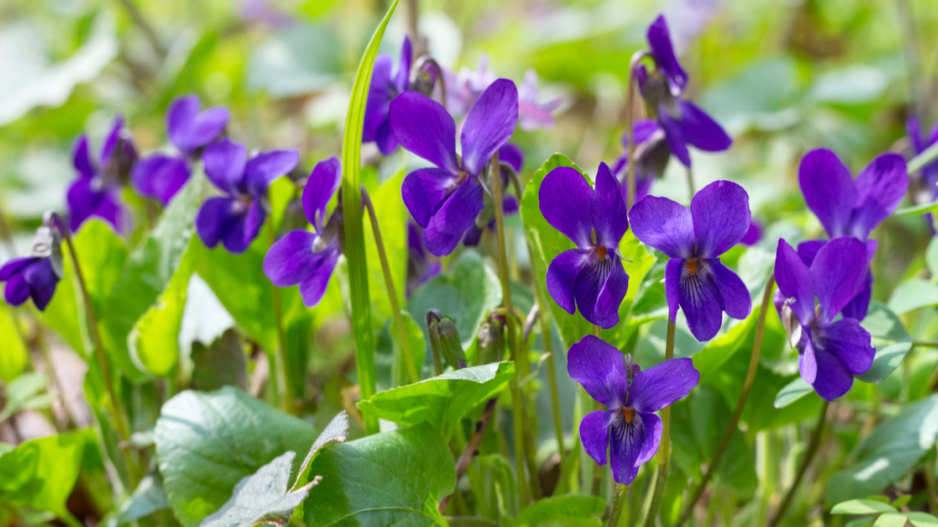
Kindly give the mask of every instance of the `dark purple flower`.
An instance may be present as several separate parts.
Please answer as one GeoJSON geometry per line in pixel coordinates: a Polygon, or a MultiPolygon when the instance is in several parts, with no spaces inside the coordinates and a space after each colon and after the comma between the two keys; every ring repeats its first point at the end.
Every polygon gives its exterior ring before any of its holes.
{"type": "Polygon", "coordinates": [[[66,197],[69,210],[69,227],[74,233],[89,218],[96,216],[111,224],[117,232],[125,232],[129,226],[130,217],[120,198],[121,181],[126,179],[137,157],[137,152],[129,132],[123,125],[123,117],[117,116],[114,121],[97,160],[93,159],[90,153],[90,142],[86,135],[79,136],[73,145],[72,152],[73,165],[77,172],[78,177],[70,186],[66,197]]]}
{"type": "Polygon", "coordinates": [[[423,245],[421,234],[418,226],[414,223],[408,221],[408,254],[406,298],[409,298],[415,293],[418,288],[440,273],[442,269],[441,263],[437,260],[429,256],[423,245]]]}
{"type": "Polygon", "coordinates": [[[762,238],[762,228],[760,223],[756,220],[752,219],[751,223],[743,238],[739,241],[742,245],[751,246],[759,242],[762,238]]]}
{"type": "Polygon", "coordinates": [[[195,161],[199,150],[213,141],[223,133],[230,116],[229,110],[221,105],[201,111],[200,99],[195,94],[175,99],[171,104],[166,115],[166,123],[169,140],[179,152],[172,154],[154,153],[136,163],[131,176],[133,185],[141,196],[157,198],[165,206],[185,184],[191,175],[191,163],[195,161]]]}
{"type": "Polygon", "coordinates": [[[662,433],[662,422],[655,412],[688,395],[699,382],[699,374],[690,358],[679,358],[666,361],[644,371],[613,346],[595,336],[589,335],[570,348],[568,355],[568,370],[572,379],[582,385],[589,395],[608,409],[593,411],[585,416],[578,427],[585,451],[602,467],[610,460],[613,476],[616,482],[627,485],[633,482],[640,466],[653,458],[658,449],[662,433]]]}
{"type": "Polygon", "coordinates": [[[391,129],[390,118],[390,104],[397,96],[410,88],[409,78],[413,55],[410,39],[405,36],[396,72],[392,72],[394,66],[392,57],[387,54],[380,54],[376,59],[371,81],[364,119],[363,142],[375,142],[383,155],[389,155],[397,148],[398,142],[391,129]]]}
{"type": "Polygon", "coordinates": [[[10,259],[0,267],[0,282],[6,282],[4,294],[7,303],[14,306],[20,306],[31,297],[37,309],[43,312],[51,300],[58,282],[64,274],[59,231],[45,222],[37,229],[33,243],[32,256],[10,259]]]}
{"type": "Polygon", "coordinates": [[[629,226],[625,201],[619,185],[606,164],[602,163],[597,171],[595,191],[576,169],[568,167],[557,167],[546,175],[539,190],[540,209],[546,221],[576,244],[577,248],[565,251],[554,258],[549,266],[546,278],[547,289],[554,301],[571,315],[577,307],[586,320],[603,328],[611,328],[619,322],[618,310],[627,292],[629,278],[624,269],[618,246],[629,226]]]}
{"type": "Polygon", "coordinates": [[[461,130],[461,159],[456,153],[456,124],[442,105],[423,95],[412,91],[401,94],[391,104],[390,115],[392,128],[395,136],[405,149],[433,163],[435,167],[419,169],[408,174],[403,183],[402,193],[404,201],[415,220],[423,229],[424,245],[430,253],[439,256],[450,254],[485,207],[486,192],[481,180],[486,165],[491,157],[512,135],[518,119],[518,102],[517,89],[511,81],[499,79],[488,88],[466,117],[461,130]]]}
{"type": "MultiPolygon", "coordinates": [[[[817,149],[810,152],[803,158],[799,168],[799,183],[809,209],[817,216],[830,237],[854,236],[865,242],[876,226],[892,213],[901,202],[908,187],[908,176],[905,160],[897,154],[888,153],[879,155],[853,179],[849,170],[831,150],[817,149]]],[[[867,270],[865,285],[858,293],[857,298],[843,309],[844,316],[861,320],[866,316],[872,291],[873,275],[867,270]]]]}
{"type": "Polygon", "coordinates": [[[775,298],[775,305],[790,337],[790,343],[799,350],[799,367],[802,378],[814,387],[819,395],[828,400],[834,400],[849,391],[855,375],[863,374],[871,367],[875,354],[870,335],[856,319],[845,317],[833,320],[863,286],[867,263],[867,246],[855,237],[843,236],[822,245],[808,267],[802,257],[784,240],[779,241],[775,266],[775,276],[778,286],[775,298]]]}
{"type": "Polygon", "coordinates": [[[262,152],[249,159],[247,149],[242,145],[225,138],[206,146],[202,156],[206,177],[226,195],[208,198],[201,206],[195,220],[196,231],[206,246],[213,249],[220,241],[230,253],[243,253],[256,237],[269,211],[267,192],[270,183],[291,171],[300,159],[297,150],[275,150],[262,152]]]}
{"type": "Polygon", "coordinates": [[[308,307],[313,307],[321,301],[340,255],[340,238],[342,227],[342,212],[338,209],[326,220],[326,206],[341,184],[341,166],[338,158],[332,157],[315,165],[307,181],[302,197],[304,214],[316,231],[298,230],[290,231],[272,246],[265,257],[263,268],[266,276],[278,287],[298,285],[304,304],[308,307]]]}
{"type": "Polygon", "coordinates": [[[674,50],[667,22],[663,15],[659,15],[649,27],[646,36],[651,54],[656,64],[656,69],[667,79],[671,92],[676,96],[682,93],[688,81],[688,77],[678,60],[674,50]]]}
{"type": "Polygon", "coordinates": [[[722,311],[732,318],[743,319],[749,315],[751,308],[751,296],[739,276],[720,262],[719,256],[740,242],[749,227],[751,220],[747,193],[740,185],[727,181],[717,181],[706,186],[694,196],[689,210],[671,199],[649,196],[635,204],[629,214],[635,236],[641,241],[671,257],[665,268],[665,289],[671,320],[675,321],[678,305],[683,310],[692,334],[701,342],[714,338],[722,324],[722,311]]]}
{"type": "MultiPolygon", "coordinates": [[[[670,157],[670,151],[664,141],[664,133],[656,121],[649,119],[639,119],[634,124],[636,166],[633,171],[636,183],[636,198],[631,202],[636,203],[646,196],[650,191],[654,179],[663,175],[664,169],[670,157]]],[[[623,152],[613,165],[612,172],[622,187],[624,194],[628,194],[627,176],[629,160],[628,154],[630,138],[627,130],[622,136],[621,141],[623,148],[623,152]]]]}
{"type": "MultiPolygon", "coordinates": [[[[499,161],[502,166],[501,171],[503,190],[503,213],[506,217],[518,213],[520,209],[516,197],[508,193],[508,188],[511,176],[508,172],[509,168],[517,174],[522,170],[524,159],[523,151],[516,145],[512,143],[506,143],[498,149],[499,161]]],[[[481,239],[483,228],[494,231],[496,227],[493,210],[485,211],[476,218],[476,222],[465,233],[462,241],[463,245],[471,247],[477,246],[481,239]],[[484,223],[490,215],[491,219],[484,223]],[[478,224],[482,222],[482,227],[478,224]]]]}

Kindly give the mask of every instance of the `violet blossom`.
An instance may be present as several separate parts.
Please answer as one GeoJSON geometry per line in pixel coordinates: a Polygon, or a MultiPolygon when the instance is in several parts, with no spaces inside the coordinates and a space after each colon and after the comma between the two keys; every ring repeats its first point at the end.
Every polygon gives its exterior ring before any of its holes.
{"type": "Polygon", "coordinates": [[[53,297],[58,282],[64,275],[64,269],[61,248],[61,235],[58,226],[54,220],[54,215],[47,214],[42,225],[36,231],[30,256],[10,259],[0,267],[0,282],[5,282],[4,297],[7,303],[14,306],[20,306],[31,298],[37,309],[44,311],[53,297]]]}
{"type": "Polygon", "coordinates": [[[775,295],[775,304],[784,325],[789,334],[791,345],[799,350],[799,369],[802,377],[824,399],[833,400],[845,394],[852,386],[853,376],[863,374],[871,367],[875,354],[870,335],[857,320],[849,317],[835,318],[863,286],[867,263],[867,246],[856,237],[842,236],[824,244],[817,252],[810,265],[783,239],[779,241],[774,272],[778,290],[775,295]]]}
{"type": "Polygon", "coordinates": [[[409,77],[413,58],[413,53],[410,39],[405,37],[401,50],[396,72],[392,71],[394,67],[393,58],[387,54],[381,54],[376,58],[366,105],[362,141],[366,143],[375,142],[383,155],[389,155],[397,148],[398,142],[392,131],[390,121],[390,104],[398,95],[410,89],[410,81],[409,77]]]}
{"type": "Polygon", "coordinates": [[[262,152],[248,159],[248,154],[245,146],[225,138],[206,146],[202,156],[206,177],[226,195],[208,198],[200,207],[195,220],[195,228],[206,247],[213,248],[220,242],[230,253],[243,253],[256,237],[269,212],[268,187],[275,180],[293,170],[300,158],[296,150],[275,150],[262,152]]]}
{"type": "MultiPolygon", "coordinates": [[[[501,178],[503,189],[502,195],[503,199],[503,216],[518,214],[520,207],[516,197],[508,192],[511,176],[508,172],[510,170],[517,174],[522,170],[524,161],[524,153],[518,146],[512,143],[507,143],[500,147],[498,151],[501,168],[501,178]]],[[[466,231],[462,241],[464,246],[474,247],[479,244],[484,229],[494,231],[496,227],[496,222],[494,218],[494,209],[488,211],[484,210],[476,219],[475,224],[466,231]]]]}
{"type": "Polygon", "coordinates": [[[333,213],[327,217],[326,210],[327,204],[339,188],[341,181],[341,165],[337,158],[331,157],[315,166],[307,181],[302,194],[302,202],[305,216],[316,232],[300,229],[290,231],[272,246],[265,257],[263,265],[264,273],[276,287],[298,286],[303,302],[308,307],[313,307],[321,301],[342,251],[340,243],[343,229],[341,203],[333,213]]]}
{"type": "Polygon", "coordinates": [[[663,427],[662,422],[655,412],[688,395],[698,383],[700,375],[690,358],[675,358],[644,370],[613,346],[592,335],[588,335],[569,349],[567,366],[571,378],[582,385],[592,398],[608,409],[590,412],[580,421],[579,434],[586,452],[602,467],[609,461],[615,482],[627,485],[633,482],[640,466],[653,458],[659,448],[663,427]]]}
{"type": "Polygon", "coordinates": [[[629,226],[626,205],[620,186],[606,164],[602,162],[598,170],[594,190],[579,171],[570,167],[557,167],[546,175],[539,190],[540,209],[547,222],[574,242],[577,247],[561,253],[550,263],[546,277],[547,289],[554,301],[571,315],[577,308],[586,320],[607,330],[619,323],[619,308],[627,292],[629,278],[624,269],[618,246],[629,226]]]}
{"type": "MultiPolygon", "coordinates": [[[[636,196],[632,203],[638,202],[650,192],[654,178],[662,176],[666,165],[670,157],[670,152],[664,140],[664,132],[656,121],[649,119],[639,119],[634,124],[635,146],[634,155],[636,163],[633,173],[636,185],[636,196]]],[[[621,137],[623,152],[615,162],[612,169],[613,174],[620,183],[624,192],[628,193],[627,177],[629,161],[628,155],[630,138],[627,130],[621,137]]]]}
{"type": "Polygon", "coordinates": [[[177,151],[173,153],[153,153],[136,163],[131,176],[133,186],[141,196],[155,198],[165,205],[169,202],[190,178],[192,165],[198,158],[199,151],[217,138],[223,133],[230,116],[229,110],[223,106],[211,107],[201,112],[201,102],[196,95],[174,98],[166,114],[167,133],[170,141],[177,151]]]}
{"type": "Polygon", "coordinates": [[[678,305],[684,313],[691,332],[701,343],[714,337],[722,326],[722,312],[735,319],[745,319],[751,311],[751,296],[742,280],[721,262],[719,256],[741,241],[750,226],[751,220],[747,193],[740,185],[727,181],[717,181],[706,186],[693,197],[689,209],[667,198],[648,196],[633,206],[629,215],[635,236],[645,244],[658,250],[670,257],[665,269],[665,290],[671,320],[675,321],[678,305]]]}
{"type": "Polygon", "coordinates": [[[86,134],[78,137],[72,147],[72,161],[78,177],[69,187],[66,198],[69,211],[69,227],[74,233],[87,220],[92,217],[98,217],[112,225],[117,232],[122,233],[129,228],[130,216],[120,197],[122,181],[126,181],[137,158],[137,152],[129,131],[124,125],[123,117],[118,116],[114,120],[97,159],[93,158],[90,152],[90,142],[86,134]]]}
{"type": "Polygon", "coordinates": [[[514,82],[501,78],[490,85],[464,120],[460,137],[462,157],[456,155],[456,124],[442,105],[424,95],[412,91],[401,94],[391,103],[390,116],[393,133],[404,148],[432,163],[435,167],[418,169],[408,174],[403,183],[402,192],[404,202],[415,220],[424,229],[423,238],[427,251],[437,256],[443,256],[451,253],[485,208],[486,199],[491,199],[482,181],[485,169],[491,157],[511,136],[518,120],[518,96],[514,82]]]}
{"type": "MultiPolygon", "coordinates": [[[[895,210],[902,200],[908,187],[908,176],[905,160],[897,154],[888,153],[879,155],[853,179],[849,170],[832,150],[816,149],[805,155],[799,167],[799,183],[808,208],[816,215],[830,237],[853,236],[865,242],[876,227],[895,210]]],[[[867,270],[864,287],[859,290],[856,298],[843,309],[844,316],[862,320],[867,314],[872,291],[873,275],[867,270]]],[[[871,250],[868,258],[872,258],[871,250]]]]}

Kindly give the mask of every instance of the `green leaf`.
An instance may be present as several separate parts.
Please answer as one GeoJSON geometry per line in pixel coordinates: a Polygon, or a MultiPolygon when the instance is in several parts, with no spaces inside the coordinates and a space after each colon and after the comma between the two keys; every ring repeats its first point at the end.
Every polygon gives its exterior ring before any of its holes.
{"type": "Polygon", "coordinates": [[[160,471],[168,497],[178,519],[186,527],[195,526],[207,516],[216,511],[227,501],[237,483],[286,451],[306,451],[315,436],[313,429],[303,421],[275,410],[266,404],[235,388],[227,387],[215,392],[207,393],[188,391],[180,393],[164,404],[154,432],[160,471]]]}
{"type": "Polygon", "coordinates": [[[125,265],[101,314],[103,328],[101,334],[104,346],[122,372],[133,380],[139,381],[147,377],[143,365],[134,359],[129,347],[128,340],[138,320],[145,315],[169,286],[180,265],[192,239],[194,218],[200,205],[205,177],[197,171],[164,211],[158,224],[133,252],[125,265]]]}
{"type": "Polygon", "coordinates": [[[462,253],[450,272],[436,276],[416,291],[408,307],[410,314],[419,325],[424,334],[428,334],[426,323],[426,312],[430,309],[436,309],[453,320],[461,338],[464,349],[471,346],[479,327],[489,312],[500,304],[502,299],[500,283],[494,271],[485,265],[478,253],[472,250],[467,250],[462,253]]]}
{"type": "Polygon", "coordinates": [[[247,362],[243,345],[240,338],[235,330],[229,329],[209,346],[196,341],[192,346],[192,356],[193,366],[192,379],[194,387],[199,390],[208,391],[219,389],[225,386],[233,386],[243,390],[247,390],[247,362]]]}
{"type": "Polygon", "coordinates": [[[12,307],[5,304],[0,304],[0,335],[4,335],[4,347],[0,357],[0,381],[11,382],[22,374],[29,360],[29,353],[23,340],[21,330],[12,307]]]}
{"type": "Polygon", "coordinates": [[[12,503],[42,511],[49,511],[61,516],[67,514],[66,501],[78,478],[84,447],[84,437],[80,434],[62,434],[24,442],[11,451],[0,456],[0,474],[4,474],[0,481],[0,502],[12,503]]]}
{"type": "Polygon", "coordinates": [[[933,515],[921,512],[912,512],[907,514],[909,521],[916,527],[931,527],[938,526],[938,517],[933,516],[933,515]]]}
{"type": "Polygon", "coordinates": [[[3,388],[2,392],[4,405],[0,412],[0,423],[21,410],[28,409],[40,409],[49,407],[54,399],[54,396],[46,391],[47,379],[45,375],[33,372],[29,372],[20,376],[3,388]]]}
{"type": "Polygon", "coordinates": [[[933,448],[938,437],[938,393],[907,406],[897,415],[882,422],[858,445],[852,454],[853,465],[834,474],[827,485],[826,503],[837,503],[851,499],[866,497],[877,493],[891,483],[899,480],[928,450],[933,448]]]}
{"type": "Polygon", "coordinates": [[[378,417],[405,426],[427,423],[431,424],[439,430],[445,440],[449,440],[459,422],[471,412],[499,393],[513,376],[515,369],[512,363],[502,362],[450,371],[439,376],[378,393],[357,405],[364,411],[372,413],[378,417]]]}
{"type": "Polygon", "coordinates": [[[920,205],[899,208],[894,211],[893,216],[899,217],[914,216],[938,212],[938,202],[933,202],[920,205]]]}
{"type": "MultiPolygon", "coordinates": [[[[371,310],[368,279],[368,270],[361,210],[361,141],[364,123],[364,116],[374,64],[383,35],[393,13],[398,4],[398,0],[393,0],[386,14],[372,36],[359,63],[354,80],[346,119],[342,151],[342,189],[344,217],[345,252],[349,279],[352,330],[355,342],[356,367],[362,399],[367,399],[376,392],[375,351],[372,329],[371,310]]],[[[366,413],[364,417],[367,433],[378,432],[378,420],[366,413]]]]}
{"type": "Polygon", "coordinates": [[[551,497],[539,500],[522,511],[515,520],[514,527],[589,527],[602,525],[601,517],[605,508],[605,501],[598,497],[579,495],[564,495],[551,497]]]}
{"type": "MultiPolygon", "coordinates": [[[[401,197],[401,187],[405,173],[401,170],[370,195],[379,222],[379,226],[399,306],[404,304],[406,287],[408,258],[407,231],[408,212],[401,197]]],[[[369,289],[372,293],[372,302],[373,316],[382,323],[393,315],[384,280],[383,271],[372,229],[370,217],[366,215],[364,219],[364,233],[368,267],[369,289]]]]}
{"type": "Polygon", "coordinates": [[[799,376],[779,391],[774,403],[774,408],[783,408],[791,404],[814,391],[813,387],[805,381],[799,376]]]}
{"type": "MultiPolygon", "coordinates": [[[[388,330],[393,346],[392,354],[391,377],[395,386],[401,386],[413,382],[409,374],[409,370],[405,362],[405,358],[400,337],[393,325],[393,321],[389,320],[388,330]]],[[[407,312],[402,310],[401,314],[409,341],[411,350],[418,375],[421,370],[425,360],[426,344],[423,332],[420,327],[407,312]]]]}
{"type": "Polygon", "coordinates": [[[879,501],[866,499],[856,499],[838,503],[832,507],[831,514],[847,514],[854,515],[869,514],[889,512],[898,512],[895,508],[885,503],[879,501]]]}
{"type": "Polygon", "coordinates": [[[927,307],[938,305],[938,285],[926,280],[913,278],[900,283],[893,292],[888,303],[889,308],[898,315],[901,315],[927,307]]]}
{"type": "Polygon", "coordinates": [[[908,518],[903,514],[895,513],[887,513],[880,516],[873,524],[874,527],[905,527],[908,518]]]}
{"type": "Polygon", "coordinates": [[[864,382],[879,383],[900,365],[912,346],[912,339],[906,330],[898,316],[880,303],[872,301],[868,314],[861,324],[872,335],[872,344],[876,349],[874,361],[868,372],[856,377],[864,382]]]}
{"type": "Polygon", "coordinates": [[[455,487],[455,467],[452,453],[437,432],[427,423],[415,427],[376,434],[354,441],[338,444],[323,450],[310,465],[310,474],[321,475],[324,483],[314,488],[304,506],[306,524],[322,527],[334,525],[394,525],[400,527],[411,527],[447,524],[438,511],[438,503],[443,497],[452,493],[455,487]]]}
{"type": "Polygon", "coordinates": [[[138,484],[132,495],[121,505],[117,515],[110,525],[121,525],[130,523],[150,515],[158,511],[170,508],[170,504],[168,500],[162,479],[158,473],[145,476],[138,484]]]}
{"type": "Polygon", "coordinates": [[[312,445],[301,466],[296,482],[290,487],[290,476],[295,453],[291,451],[279,456],[252,475],[246,477],[237,484],[230,499],[224,506],[201,523],[199,527],[250,527],[258,523],[284,525],[288,522],[295,509],[308,495],[311,488],[320,482],[321,478],[315,475],[304,485],[298,487],[299,482],[314,456],[328,443],[345,440],[348,432],[348,415],[343,411],[333,419],[312,445]]]}

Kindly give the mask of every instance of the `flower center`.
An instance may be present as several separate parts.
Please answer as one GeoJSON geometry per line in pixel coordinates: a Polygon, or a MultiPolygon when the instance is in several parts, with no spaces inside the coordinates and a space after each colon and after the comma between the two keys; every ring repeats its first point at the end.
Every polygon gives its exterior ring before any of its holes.
{"type": "Polygon", "coordinates": [[[622,407],[621,411],[627,423],[631,423],[633,419],[634,413],[634,409],[629,407],[622,407]]]}
{"type": "Polygon", "coordinates": [[[697,258],[690,258],[685,261],[685,264],[689,271],[691,275],[696,275],[697,269],[697,258]]]}
{"type": "Polygon", "coordinates": [[[597,251],[600,258],[601,259],[605,259],[607,253],[607,249],[604,247],[596,247],[597,251]]]}

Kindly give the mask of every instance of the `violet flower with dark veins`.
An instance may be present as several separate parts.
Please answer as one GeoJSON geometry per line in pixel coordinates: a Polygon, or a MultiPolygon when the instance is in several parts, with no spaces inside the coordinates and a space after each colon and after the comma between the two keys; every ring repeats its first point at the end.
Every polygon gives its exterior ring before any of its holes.
{"type": "Polygon", "coordinates": [[[633,206],[629,215],[635,236],[645,244],[658,250],[670,257],[665,269],[665,290],[671,320],[674,322],[679,305],[683,311],[692,334],[701,342],[714,338],[722,324],[722,312],[735,319],[745,319],[751,311],[751,297],[745,285],[737,274],[721,263],[719,256],[741,241],[749,227],[751,220],[747,193],[740,185],[727,181],[717,181],[706,186],[694,196],[689,209],[667,198],[648,196],[633,206]]]}
{"type": "Polygon", "coordinates": [[[133,185],[140,196],[157,198],[165,206],[185,184],[191,175],[191,166],[198,158],[199,151],[217,138],[223,133],[230,116],[229,110],[223,106],[212,107],[202,111],[199,98],[195,94],[174,99],[167,112],[166,119],[167,132],[170,141],[177,150],[174,154],[153,153],[136,163],[131,176],[133,185]]]}
{"type": "Polygon", "coordinates": [[[269,212],[268,187],[274,180],[292,171],[300,159],[297,150],[275,150],[262,152],[249,159],[245,146],[225,138],[207,146],[202,156],[206,177],[226,195],[208,198],[200,207],[195,220],[195,228],[206,247],[213,248],[220,242],[231,253],[243,253],[256,237],[269,212]]]}
{"type": "Polygon", "coordinates": [[[657,68],[650,72],[642,64],[636,68],[636,78],[650,115],[658,121],[665,134],[665,139],[670,150],[684,166],[689,168],[691,165],[688,144],[704,151],[713,152],[724,151],[731,146],[732,140],[719,124],[705,112],[693,103],[681,98],[688,79],[687,75],[678,61],[674,53],[666,22],[663,16],[659,16],[648,29],[647,40],[657,68]]]}
{"type": "Polygon", "coordinates": [[[31,298],[38,310],[44,311],[53,297],[58,282],[64,275],[64,264],[61,249],[61,235],[47,213],[46,218],[35,234],[31,256],[14,258],[0,266],[0,282],[5,282],[4,296],[7,303],[14,306],[20,306],[31,298]]]}
{"type": "Polygon", "coordinates": [[[304,212],[309,223],[315,228],[315,232],[300,229],[288,232],[270,248],[264,260],[263,267],[265,274],[275,286],[284,287],[298,285],[304,304],[308,307],[315,307],[323,297],[341,252],[341,239],[343,228],[341,202],[327,219],[326,210],[327,204],[339,188],[341,181],[341,165],[337,158],[331,157],[315,166],[304,188],[302,198],[304,212]]]}
{"type": "Polygon", "coordinates": [[[387,54],[381,54],[376,58],[366,105],[362,140],[364,143],[375,142],[383,155],[390,155],[398,146],[398,142],[392,131],[390,121],[390,104],[398,95],[410,89],[410,81],[409,77],[413,58],[412,46],[409,38],[405,37],[401,51],[396,72],[392,72],[394,66],[392,57],[387,54]]]}
{"type": "Polygon", "coordinates": [[[80,135],[72,146],[73,165],[77,172],[78,178],[70,186],[66,196],[69,212],[69,227],[73,233],[87,220],[92,217],[98,217],[111,224],[118,233],[126,232],[130,226],[130,216],[120,197],[122,182],[128,179],[131,169],[137,159],[137,152],[128,129],[124,127],[123,117],[118,116],[114,120],[96,161],[90,154],[90,142],[87,135],[80,135]]]}
{"type": "MultiPolygon", "coordinates": [[[[865,242],[873,230],[901,204],[908,187],[908,177],[906,163],[899,154],[887,153],[879,155],[853,179],[849,170],[832,151],[825,149],[815,149],[804,156],[799,167],[799,183],[807,205],[824,227],[829,237],[853,236],[865,242]]],[[[844,316],[861,320],[866,316],[871,298],[873,277],[867,270],[864,287],[859,290],[856,297],[843,310],[844,316]]],[[[870,260],[876,246],[868,247],[870,260]]]]}
{"type": "Polygon", "coordinates": [[[633,482],[640,466],[653,458],[659,447],[663,429],[662,421],[655,412],[688,395],[699,382],[699,374],[690,358],[676,358],[644,370],[613,346],[591,334],[569,348],[567,368],[572,379],[581,384],[593,399],[605,406],[608,410],[595,410],[584,417],[579,426],[579,433],[586,452],[601,466],[610,461],[613,477],[617,483],[627,485],[633,482]]]}
{"type": "Polygon", "coordinates": [[[540,209],[547,222],[574,242],[578,248],[559,253],[550,264],[546,277],[547,290],[556,303],[572,315],[577,308],[586,320],[605,329],[613,327],[619,322],[619,308],[627,292],[629,278],[624,269],[618,246],[629,226],[626,205],[620,186],[605,163],[601,163],[597,173],[594,190],[580,172],[571,167],[557,167],[546,175],[539,190],[540,209]]]}
{"type": "Polygon", "coordinates": [[[809,267],[784,239],[779,241],[774,272],[778,287],[774,300],[781,319],[789,335],[791,345],[799,350],[799,369],[802,377],[824,399],[833,400],[845,394],[853,385],[853,376],[867,372],[872,364],[875,354],[870,335],[857,320],[849,317],[834,319],[863,286],[867,262],[867,246],[852,236],[843,236],[826,243],[817,253],[809,267]]]}
{"type": "Polygon", "coordinates": [[[456,124],[442,105],[424,95],[412,91],[401,94],[391,103],[390,116],[393,133],[405,149],[433,163],[435,167],[418,169],[408,174],[403,183],[402,192],[404,202],[415,220],[423,229],[424,244],[431,254],[442,257],[452,252],[486,206],[487,191],[482,181],[486,167],[494,153],[511,137],[518,119],[518,99],[516,86],[510,80],[498,79],[487,89],[465,119],[460,136],[462,157],[456,155],[456,124]]]}

